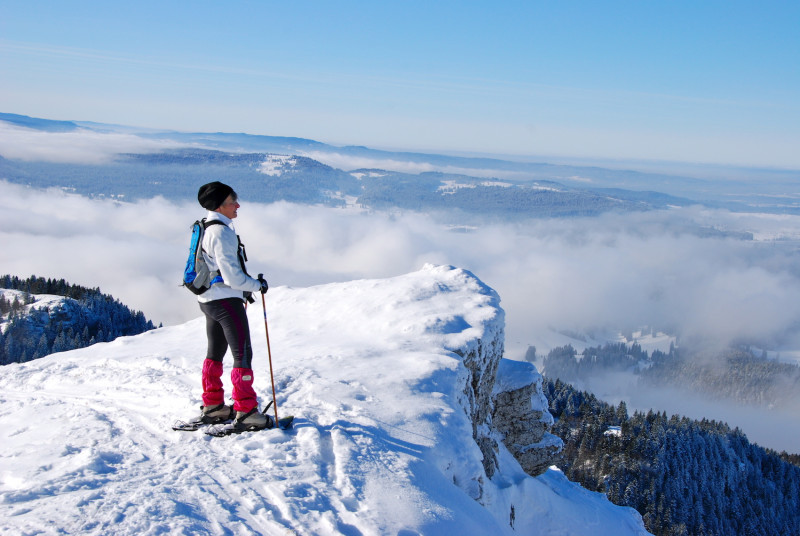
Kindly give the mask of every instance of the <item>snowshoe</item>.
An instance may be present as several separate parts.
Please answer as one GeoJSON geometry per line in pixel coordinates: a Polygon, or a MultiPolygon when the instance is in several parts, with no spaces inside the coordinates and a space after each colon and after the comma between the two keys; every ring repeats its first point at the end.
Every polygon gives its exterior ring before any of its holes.
{"type": "Polygon", "coordinates": [[[282,430],[287,430],[292,428],[293,424],[294,416],[289,416],[278,419],[277,427],[282,430]]]}
{"type": "MultiPolygon", "coordinates": [[[[272,401],[259,413],[256,407],[248,413],[238,412],[235,420],[231,423],[222,425],[212,426],[207,429],[204,433],[217,437],[221,437],[233,434],[238,434],[247,431],[256,431],[270,429],[276,427],[275,422],[274,418],[266,413],[272,404],[272,401]]],[[[294,418],[293,416],[288,416],[280,419],[277,424],[277,428],[284,430],[291,429],[294,418]]]]}
{"type": "Polygon", "coordinates": [[[195,431],[204,426],[224,423],[234,418],[234,412],[231,406],[221,404],[214,406],[201,406],[201,414],[198,416],[187,421],[176,421],[173,426],[173,430],[182,431],[195,431]]]}

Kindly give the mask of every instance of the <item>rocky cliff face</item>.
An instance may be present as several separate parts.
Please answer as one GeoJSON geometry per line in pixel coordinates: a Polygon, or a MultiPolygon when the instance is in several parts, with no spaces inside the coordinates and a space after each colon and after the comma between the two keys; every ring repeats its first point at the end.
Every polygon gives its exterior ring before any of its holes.
{"type": "Polygon", "coordinates": [[[541,474],[557,459],[563,447],[563,441],[549,432],[553,424],[553,418],[548,410],[548,403],[542,389],[542,377],[531,363],[511,361],[503,359],[500,363],[493,393],[493,405],[492,418],[495,430],[502,436],[502,442],[520,464],[527,474],[534,476],[541,474]]]}
{"type": "Polygon", "coordinates": [[[473,438],[483,454],[483,468],[489,479],[498,471],[498,450],[502,443],[520,464],[524,471],[531,476],[541,475],[557,459],[563,447],[561,439],[549,433],[553,420],[548,410],[548,404],[542,390],[542,377],[531,363],[503,359],[504,343],[504,315],[498,304],[498,314],[494,321],[487,324],[483,337],[453,351],[461,356],[464,368],[460,384],[463,390],[462,404],[472,423],[473,438]]]}
{"type": "Polygon", "coordinates": [[[465,351],[456,351],[463,359],[463,363],[466,369],[466,376],[463,381],[463,396],[462,403],[472,423],[473,438],[479,447],[483,456],[483,467],[487,476],[491,479],[497,469],[497,460],[498,438],[492,427],[492,397],[497,371],[503,351],[502,331],[493,333],[493,338],[479,340],[465,351]]]}

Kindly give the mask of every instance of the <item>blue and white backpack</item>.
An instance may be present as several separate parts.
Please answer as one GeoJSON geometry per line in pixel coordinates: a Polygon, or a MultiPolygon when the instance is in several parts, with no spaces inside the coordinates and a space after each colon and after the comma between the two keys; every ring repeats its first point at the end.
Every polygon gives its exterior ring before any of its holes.
{"type": "Polygon", "coordinates": [[[199,295],[205,293],[213,284],[224,281],[218,270],[211,272],[203,256],[202,244],[205,230],[209,225],[219,224],[224,225],[223,221],[215,220],[208,221],[204,218],[195,222],[192,226],[192,232],[189,250],[189,255],[186,263],[183,280],[183,285],[194,293],[199,295]]]}
{"type": "MultiPolygon", "coordinates": [[[[202,243],[205,231],[209,225],[226,225],[220,220],[208,220],[204,218],[193,223],[189,254],[184,272],[183,285],[194,293],[199,295],[205,293],[213,284],[225,282],[218,270],[211,271],[208,266],[203,255],[202,243]]],[[[245,266],[247,259],[245,247],[237,234],[238,249],[237,255],[242,271],[249,276],[245,266]]],[[[251,292],[246,292],[245,297],[252,302],[251,292]]]]}

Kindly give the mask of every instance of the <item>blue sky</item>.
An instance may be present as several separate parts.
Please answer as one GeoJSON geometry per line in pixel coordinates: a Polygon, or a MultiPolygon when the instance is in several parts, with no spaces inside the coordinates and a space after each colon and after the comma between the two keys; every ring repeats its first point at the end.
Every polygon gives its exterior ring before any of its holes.
{"type": "Polygon", "coordinates": [[[339,145],[352,144],[394,149],[627,159],[649,159],[800,168],[800,2],[675,1],[499,2],[216,1],[53,2],[5,0],[0,6],[0,111],[57,119],[85,120],[191,131],[221,131],[304,137],[339,145]]]}

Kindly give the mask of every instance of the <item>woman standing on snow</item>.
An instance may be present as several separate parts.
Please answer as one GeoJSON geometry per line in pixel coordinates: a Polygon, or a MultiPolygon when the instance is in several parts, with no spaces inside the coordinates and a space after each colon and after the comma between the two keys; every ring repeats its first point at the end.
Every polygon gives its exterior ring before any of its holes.
{"type": "Polygon", "coordinates": [[[201,420],[208,423],[222,422],[233,418],[236,426],[246,430],[264,429],[268,424],[268,417],[258,411],[257,396],[253,388],[252,351],[248,321],[244,304],[245,297],[252,301],[251,294],[258,291],[266,294],[268,287],[267,282],[260,276],[256,280],[247,274],[244,264],[245,259],[244,248],[232,226],[232,220],[237,217],[239,205],[237,195],[231,187],[216,181],[203,185],[198,192],[198,200],[201,206],[209,211],[206,217],[206,228],[202,243],[203,256],[210,270],[219,272],[222,280],[213,284],[209,289],[198,297],[200,307],[206,318],[208,348],[202,371],[203,401],[201,420]],[[234,402],[233,407],[225,405],[222,380],[223,358],[229,346],[234,360],[231,375],[234,402]]]}

